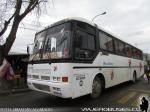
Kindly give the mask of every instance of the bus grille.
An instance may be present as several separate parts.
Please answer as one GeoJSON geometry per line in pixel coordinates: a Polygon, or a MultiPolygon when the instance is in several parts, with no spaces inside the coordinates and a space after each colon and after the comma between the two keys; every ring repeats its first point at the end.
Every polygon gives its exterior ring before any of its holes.
{"type": "Polygon", "coordinates": [[[35,79],[39,79],[39,76],[37,75],[32,75],[32,78],[35,79]]]}
{"type": "Polygon", "coordinates": [[[48,92],[50,91],[50,87],[46,85],[37,84],[33,83],[33,86],[37,89],[45,91],[49,91],[48,92]]]}
{"type": "Polygon", "coordinates": [[[41,79],[44,80],[50,80],[50,77],[48,76],[41,76],[41,79]]]}
{"type": "Polygon", "coordinates": [[[43,74],[50,74],[51,73],[49,69],[42,69],[44,70],[40,69],[32,69],[32,73],[34,74],[38,73],[43,74]]]}

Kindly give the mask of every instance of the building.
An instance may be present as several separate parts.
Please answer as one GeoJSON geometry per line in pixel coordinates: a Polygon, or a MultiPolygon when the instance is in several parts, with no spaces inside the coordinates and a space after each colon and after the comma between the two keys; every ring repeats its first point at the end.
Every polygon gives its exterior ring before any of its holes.
{"type": "Polygon", "coordinates": [[[150,65],[150,54],[146,53],[143,54],[144,65],[150,65]]]}
{"type": "Polygon", "coordinates": [[[26,88],[27,86],[27,68],[29,56],[29,54],[25,53],[10,52],[6,58],[7,60],[11,65],[13,69],[14,73],[13,80],[8,80],[2,77],[0,79],[0,92],[7,90],[15,89],[20,88],[26,88]]]}
{"type": "Polygon", "coordinates": [[[22,53],[10,52],[7,58],[7,59],[11,65],[13,69],[15,75],[14,78],[18,78],[19,81],[21,78],[22,78],[26,84],[27,72],[27,67],[29,56],[30,55],[26,53],[22,53]]]}

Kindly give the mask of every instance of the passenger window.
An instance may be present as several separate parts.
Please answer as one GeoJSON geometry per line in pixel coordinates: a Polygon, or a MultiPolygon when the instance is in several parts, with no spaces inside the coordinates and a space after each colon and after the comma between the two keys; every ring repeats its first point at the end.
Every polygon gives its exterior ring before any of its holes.
{"type": "Polygon", "coordinates": [[[126,44],[125,47],[125,52],[127,57],[132,57],[133,53],[132,52],[132,47],[131,46],[126,44]]]}
{"type": "Polygon", "coordinates": [[[115,42],[115,49],[117,54],[125,55],[125,44],[122,42],[118,40],[113,41],[115,42]]]}
{"type": "Polygon", "coordinates": [[[89,59],[93,58],[93,55],[95,51],[95,40],[94,36],[82,31],[78,30],[77,31],[77,32],[75,40],[75,58],[78,59],[89,59]]]}
{"type": "Polygon", "coordinates": [[[141,51],[139,51],[139,59],[143,60],[143,55],[141,51]]]}
{"type": "Polygon", "coordinates": [[[87,31],[91,34],[95,34],[95,30],[91,25],[87,25],[87,31]]]}
{"type": "Polygon", "coordinates": [[[136,51],[137,59],[142,59],[142,52],[138,50],[136,51]]]}
{"type": "Polygon", "coordinates": [[[114,51],[113,43],[113,39],[107,35],[101,32],[99,34],[100,48],[104,50],[113,51],[114,51]]]}
{"type": "Polygon", "coordinates": [[[138,50],[134,48],[133,49],[133,58],[139,59],[139,57],[138,50]]]}

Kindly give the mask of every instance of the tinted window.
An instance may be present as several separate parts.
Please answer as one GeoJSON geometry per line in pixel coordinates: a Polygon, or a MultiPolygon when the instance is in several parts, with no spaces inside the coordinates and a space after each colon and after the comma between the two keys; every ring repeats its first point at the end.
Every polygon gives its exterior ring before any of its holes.
{"type": "Polygon", "coordinates": [[[77,27],[78,27],[91,34],[95,34],[95,28],[92,26],[86,23],[82,22],[77,22],[77,27]]]}
{"type": "Polygon", "coordinates": [[[135,58],[140,59],[142,59],[142,52],[140,50],[136,49],[135,50],[135,58]]]}
{"type": "Polygon", "coordinates": [[[114,51],[113,44],[113,39],[111,37],[107,37],[107,46],[109,51],[114,51]]]}
{"type": "Polygon", "coordinates": [[[133,53],[132,55],[132,47],[130,45],[126,44],[125,47],[125,52],[126,56],[131,57],[132,57],[133,53]]]}
{"type": "Polygon", "coordinates": [[[95,34],[95,28],[94,30],[93,26],[89,25],[87,25],[87,31],[92,34],[95,34]]]}
{"type": "Polygon", "coordinates": [[[143,54],[140,50],[139,53],[139,59],[143,60],[143,54]]]}
{"type": "Polygon", "coordinates": [[[82,22],[77,22],[77,25],[79,28],[86,29],[86,24],[82,22]]]}
{"type": "Polygon", "coordinates": [[[139,58],[138,54],[138,50],[134,48],[133,49],[133,58],[137,58],[135,59],[139,58]]]}
{"type": "Polygon", "coordinates": [[[114,51],[113,44],[113,39],[104,33],[103,32],[99,32],[100,48],[102,49],[110,51],[114,51]]]}
{"type": "Polygon", "coordinates": [[[95,39],[94,41],[94,36],[85,32],[78,30],[77,32],[76,45],[76,46],[81,48],[84,49],[95,50],[95,41],[94,43],[95,39]]]}
{"type": "Polygon", "coordinates": [[[103,50],[107,50],[109,53],[109,51],[114,52],[114,50],[116,54],[129,57],[138,59],[142,59],[143,58],[142,55],[143,55],[141,51],[124,42],[118,39],[117,39],[110,35],[102,31],[99,31],[99,38],[100,48],[103,50]]]}
{"type": "Polygon", "coordinates": [[[87,39],[88,37],[87,41],[88,40],[87,44],[88,42],[88,49],[93,50],[95,50],[95,46],[94,42],[95,44],[94,36],[89,34],[87,34],[87,39]]]}
{"type": "Polygon", "coordinates": [[[61,25],[55,26],[48,29],[48,34],[46,35],[49,35],[60,32],[62,30],[63,31],[65,27],[65,24],[63,24],[61,25]]]}
{"type": "Polygon", "coordinates": [[[91,59],[93,56],[95,49],[95,41],[94,36],[82,31],[78,30],[77,31],[77,32],[75,40],[75,58],[80,59],[91,59]]]}
{"type": "Polygon", "coordinates": [[[115,45],[115,49],[117,54],[125,55],[125,44],[122,42],[118,40],[113,41],[116,43],[114,43],[115,45]]]}

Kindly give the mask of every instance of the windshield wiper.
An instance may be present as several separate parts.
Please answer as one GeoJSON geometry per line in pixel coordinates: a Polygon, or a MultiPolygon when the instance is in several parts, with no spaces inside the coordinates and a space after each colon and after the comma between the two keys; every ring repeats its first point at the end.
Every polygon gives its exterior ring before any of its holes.
{"type": "Polygon", "coordinates": [[[36,51],[36,53],[31,55],[34,55],[32,59],[31,60],[32,64],[33,62],[35,57],[39,54],[39,57],[41,60],[41,56],[40,55],[42,55],[42,51],[41,50],[43,49],[39,49],[37,53],[36,51]]]}

